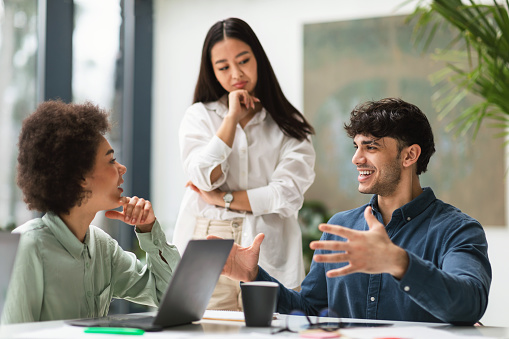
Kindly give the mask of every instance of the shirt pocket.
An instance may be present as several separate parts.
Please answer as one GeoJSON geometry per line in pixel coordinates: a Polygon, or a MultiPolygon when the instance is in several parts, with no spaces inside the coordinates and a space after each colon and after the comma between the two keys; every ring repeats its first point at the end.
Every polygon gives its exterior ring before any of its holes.
{"type": "Polygon", "coordinates": [[[106,316],[108,313],[111,301],[111,296],[110,292],[111,288],[111,285],[107,285],[104,290],[95,297],[96,306],[97,314],[100,317],[106,316]]]}

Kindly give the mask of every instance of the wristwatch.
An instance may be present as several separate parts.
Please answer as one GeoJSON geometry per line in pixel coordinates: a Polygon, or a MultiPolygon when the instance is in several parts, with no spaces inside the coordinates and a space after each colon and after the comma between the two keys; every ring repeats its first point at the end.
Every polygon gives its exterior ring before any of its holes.
{"type": "Polygon", "coordinates": [[[232,192],[227,192],[223,197],[223,201],[225,202],[225,206],[226,210],[228,210],[230,209],[230,205],[233,200],[233,197],[232,192]]]}

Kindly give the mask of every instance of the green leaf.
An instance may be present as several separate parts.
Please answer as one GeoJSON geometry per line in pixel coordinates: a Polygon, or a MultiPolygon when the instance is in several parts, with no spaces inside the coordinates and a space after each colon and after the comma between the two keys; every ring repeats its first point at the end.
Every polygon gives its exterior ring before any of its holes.
{"type": "Polygon", "coordinates": [[[415,11],[409,17],[415,22],[413,36],[415,46],[423,46],[424,51],[429,48],[440,30],[452,28],[454,36],[445,48],[434,52],[433,58],[445,62],[445,68],[429,76],[431,84],[439,87],[432,96],[433,104],[441,119],[452,113],[459,103],[464,100],[468,93],[479,96],[480,102],[455,115],[451,123],[447,124],[447,129],[463,135],[472,130],[474,139],[485,118],[495,122],[489,127],[507,129],[509,122],[509,18],[508,12],[509,0],[503,5],[493,1],[493,5],[485,5],[473,0],[463,4],[461,0],[433,0],[429,5],[419,0],[415,11]]]}

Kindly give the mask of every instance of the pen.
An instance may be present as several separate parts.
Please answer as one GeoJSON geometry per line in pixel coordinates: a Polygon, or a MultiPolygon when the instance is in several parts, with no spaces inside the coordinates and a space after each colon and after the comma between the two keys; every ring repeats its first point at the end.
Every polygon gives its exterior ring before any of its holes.
{"type": "Polygon", "coordinates": [[[146,332],[144,330],[135,328],[131,328],[109,327],[89,327],[84,330],[85,333],[93,333],[112,334],[133,335],[142,335],[146,332]]]}

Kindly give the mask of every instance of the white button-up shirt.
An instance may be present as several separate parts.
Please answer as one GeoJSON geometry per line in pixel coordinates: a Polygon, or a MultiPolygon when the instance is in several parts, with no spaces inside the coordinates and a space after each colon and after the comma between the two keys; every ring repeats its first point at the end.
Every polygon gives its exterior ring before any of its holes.
{"type": "Polygon", "coordinates": [[[305,276],[302,255],[302,241],[297,216],[304,199],[303,195],[313,182],[315,177],[314,169],[315,153],[310,138],[300,141],[284,134],[264,108],[252,118],[244,128],[237,124],[235,138],[231,148],[215,135],[228,111],[224,98],[220,101],[208,103],[196,103],[187,110],[180,127],[179,136],[181,156],[185,172],[190,180],[202,190],[209,191],[219,188],[222,192],[246,190],[253,213],[228,210],[222,207],[207,204],[198,194],[190,189],[186,189],[174,232],[174,243],[182,253],[193,234],[197,216],[217,220],[227,220],[240,217],[244,219],[241,246],[250,245],[257,234],[263,232],[266,236],[262,244],[259,263],[265,270],[289,288],[298,287],[305,276]],[[212,184],[209,177],[213,169],[221,164],[222,176],[212,184]]]}

